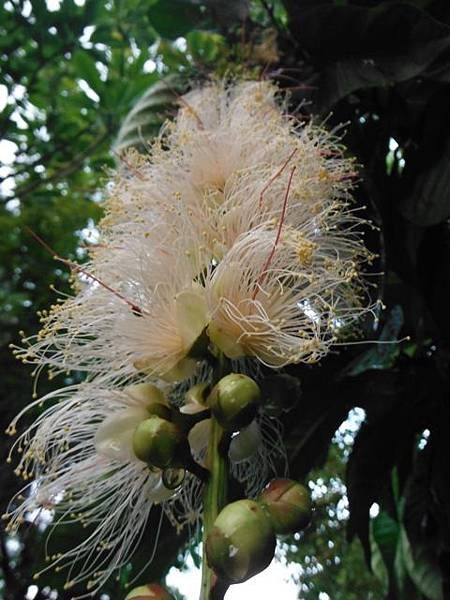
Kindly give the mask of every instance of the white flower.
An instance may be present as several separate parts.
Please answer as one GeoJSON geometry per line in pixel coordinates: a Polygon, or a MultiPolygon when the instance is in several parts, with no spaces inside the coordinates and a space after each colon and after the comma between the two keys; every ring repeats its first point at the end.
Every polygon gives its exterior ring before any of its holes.
{"type": "MultiPolygon", "coordinates": [[[[83,543],[55,560],[58,567],[77,562],[81,567],[68,584],[91,578],[89,587],[97,590],[113,571],[128,561],[142,534],[152,506],[160,502],[174,525],[194,521],[199,515],[199,481],[189,473],[175,491],[168,488],[167,473],[151,469],[134,456],[131,442],[135,429],[146,417],[149,388],[129,388],[139,377],[147,382],[177,382],[177,387],[167,387],[168,396],[195,384],[211,384],[210,364],[221,354],[233,361],[238,373],[244,365],[277,369],[287,364],[316,362],[326,355],[345,325],[352,325],[371,308],[366,280],[361,275],[364,264],[372,258],[362,242],[362,226],[367,225],[350,206],[355,167],[353,160],[346,157],[339,140],[319,126],[299,123],[286,113],[286,103],[275,85],[268,82],[247,82],[234,84],[212,83],[183,97],[177,120],[166,125],[148,157],[130,153],[114,184],[99,231],[100,243],[92,250],[88,264],[74,266],[74,294],[42,316],[42,332],[23,341],[25,348],[15,349],[22,361],[35,363],[37,375],[47,366],[51,374],[73,370],[86,374],[86,383],[54,392],[42,400],[59,402],[49,407],[19,439],[15,446],[24,453],[18,471],[27,479],[36,478],[19,507],[13,503],[10,529],[14,529],[37,504],[53,507],[62,522],[78,520],[94,529],[83,543]]],[[[236,434],[230,445],[231,472],[251,496],[257,494],[285,457],[279,425],[261,412],[250,426],[236,434]]],[[[193,456],[201,463],[206,453],[210,422],[205,419],[190,429],[189,438],[193,456]]],[[[205,409],[195,398],[189,397],[181,412],[192,415],[205,409]]]]}
{"type": "Polygon", "coordinates": [[[62,371],[76,369],[122,384],[131,381],[137,370],[151,376],[179,380],[191,375],[197,363],[189,353],[205,329],[219,349],[231,357],[252,356],[273,368],[300,361],[315,362],[327,353],[336,336],[335,323],[350,324],[368,309],[368,296],[360,275],[361,263],[371,258],[361,241],[361,219],[348,207],[354,166],[352,159],[343,158],[343,149],[331,135],[312,125],[301,126],[284,114],[274,84],[249,82],[228,87],[213,83],[186,96],[178,117],[150,159],[130,157],[132,170],[119,179],[109,204],[108,215],[100,229],[104,241],[83,270],[84,285],[77,295],[51,311],[37,340],[30,338],[21,358],[62,371]]]}
{"type": "MultiPolygon", "coordinates": [[[[8,532],[14,533],[21,524],[44,509],[52,511],[54,523],[58,525],[79,522],[86,530],[85,539],[69,551],[48,557],[49,567],[68,571],[67,589],[85,581],[89,593],[78,597],[83,598],[98,590],[112,574],[130,561],[146,528],[152,508],[158,504],[174,526],[180,528],[187,524],[195,525],[201,514],[201,482],[185,469],[162,470],[151,467],[137,458],[133,450],[133,435],[138,425],[147,419],[155,405],[170,407],[165,390],[149,383],[131,385],[121,390],[104,388],[94,382],[69,387],[50,394],[34,404],[46,402],[51,404],[17,440],[12,448],[23,456],[15,472],[29,482],[11,502],[6,515],[8,532]]],[[[280,427],[272,420],[260,416],[251,425],[235,435],[231,442],[230,453],[232,473],[250,495],[255,496],[270,477],[286,465],[280,427]]],[[[193,456],[201,463],[208,445],[210,419],[203,419],[190,430],[189,439],[193,456]]],[[[9,433],[14,433],[17,421],[22,417],[24,410],[10,426],[9,433]]],[[[187,405],[195,403],[188,394],[187,405]]],[[[196,410],[180,411],[194,415],[196,410]]],[[[200,404],[197,411],[206,410],[200,404]]]]}
{"type": "Polygon", "coordinates": [[[53,511],[56,524],[80,522],[87,531],[85,539],[70,551],[49,558],[49,567],[69,570],[67,589],[86,580],[88,590],[98,590],[112,573],[130,560],[144,532],[152,508],[159,503],[171,521],[181,526],[186,522],[195,523],[199,516],[200,488],[198,480],[189,474],[179,473],[180,480],[174,489],[168,489],[163,471],[149,467],[135,457],[132,448],[132,437],[137,425],[149,416],[148,407],[155,402],[165,402],[162,392],[153,385],[143,384],[128,387],[121,392],[85,384],[76,389],[70,388],[50,394],[38,402],[59,400],[44,411],[29,429],[19,437],[14,446],[23,456],[16,472],[26,480],[33,479],[10,504],[7,530],[12,532],[37,509],[47,508],[53,511]]]}

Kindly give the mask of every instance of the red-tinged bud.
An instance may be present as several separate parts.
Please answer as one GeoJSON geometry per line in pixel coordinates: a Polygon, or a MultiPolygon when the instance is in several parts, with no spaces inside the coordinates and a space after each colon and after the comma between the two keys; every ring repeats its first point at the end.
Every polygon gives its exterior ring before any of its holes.
{"type": "Polygon", "coordinates": [[[137,458],[153,466],[163,469],[172,465],[177,454],[183,442],[183,437],[177,426],[166,420],[154,415],[140,423],[135,430],[133,436],[133,450],[137,458]]]}
{"type": "Polygon", "coordinates": [[[174,597],[170,594],[164,588],[155,583],[137,587],[130,591],[124,600],[174,600],[174,597]]]}
{"type": "Polygon", "coordinates": [[[206,541],[206,555],[208,563],[220,579],[230,583],[240,583],[259,573],[269,565],[274,555],[276,543],[274,531],[269,518],[259,505],[253,500],[241,500],[228,505],[220,512],[206,541]]]}
{"type": "Polygon", "coordinates": [[[277,534],[282,534],[293,533],[304,529],[310,523],[312,512],[312,506],[310,494],[306,487],[295,481],[288,479],[273,479],[266,487],[258,500],[259,503],[268,515],[277,534]]]}
{"type": "Polygon", "coordinates": [[[222,378],[213,389],[208,399],[208,403],[214,416],[220,425],[227,431],[237,431],[249,425],[255,417],[258,409],[261,394],[259,387],[255,381],[246,375],[233,373],[222,378]]]}

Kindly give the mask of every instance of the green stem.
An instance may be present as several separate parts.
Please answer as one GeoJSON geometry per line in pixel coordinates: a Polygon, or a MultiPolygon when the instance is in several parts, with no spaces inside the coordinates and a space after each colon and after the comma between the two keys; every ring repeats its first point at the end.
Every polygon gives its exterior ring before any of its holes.
{"type": "Polygon", "coordinates": [[[205,552],[205,547],[206,539],[213,526],[216,518],[221,510],[225,505],[227,500],[228,462],[225,457],[221,456],[219,449],[219,445],[222,437],[223,430],[216,421],[212,419],[210,439],[209,438],[208,456],[210,471],[209,479],[205,487],[203,503],[203,547],[202,576],[200,600],[211,600],[211,595],[213,583],[213,573],[207,563],[205,552]]]}
{"type": "MultiPolygon", "coordinates": [[[[212,528],[216,518],[221,510],[227,504],[227,495],[229,468],[227,454],[221,453],[221,448],[224,431],[212,416],[211,421],[211,429],[208,447],[208,467],[210,471],[209,477],[205,487],[203,499],[203,546],[202,575],[200,600],[221,600],[225,594],[226,586],[216,585],[213,572],[207,563],[205,550],[207,537],[212,528]]],[[[218,364],[214,374],[214,384],[222,378],[225,370],[223,358],[219,357],[218,364]]]]}

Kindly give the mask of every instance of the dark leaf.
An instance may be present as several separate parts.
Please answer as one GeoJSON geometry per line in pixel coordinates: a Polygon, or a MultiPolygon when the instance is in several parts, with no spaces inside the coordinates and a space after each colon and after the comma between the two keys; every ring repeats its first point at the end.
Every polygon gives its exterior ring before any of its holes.
{"type": "Polygon", "coordinates": [[[342,372],[340,377],[350,377],[358,375],[368,370],[375,369],[377,370],[388,369],[394,365],[400,352],[400,343],[395,343],[403,325],[403,312],[401,307],[397,305],[392,309],[382,330],[379,340],[380,343],[375,343],[374,347],[363,353],[351,362],[342,372]]]}
{"type": "Polygon", "coordinates": [[[172,0],[168,2],[165,0],[160,0],[150,6],[149,13],[150,23],[158,33],[162,37],[173,39],[184,35],[192,29],[196,28],[201,22],[203,18],[203,14],[199,6],[188,0],[172,0]]]}
{"type": "Polygon", "coordinates": [[[410,194],[399,204],[399,208],[402,214],[408,219],[417,224],[424,226],[430,226],[441,222],[450,216],[450,141],[447,141],[442,153],[438,159],[429,166],[420,171],[415,180],[413,188],[410,194]]]}
{"type": "Polygon", "coordinates": [[[384,86],[409,79],[422,74],[444,50],[450,47],[450,28],[434,19],[424,11],[406,2],[383,2],[378,6],[366,8],[352,5],[323,5],[302,9],[301,3],[291,14],[291,26],[298,37],[298,41],[307,51],[314,62],[323,68],[318,83],[317,105],[320,110],[327,110],[344,97],[361,88],[384,86]]]}

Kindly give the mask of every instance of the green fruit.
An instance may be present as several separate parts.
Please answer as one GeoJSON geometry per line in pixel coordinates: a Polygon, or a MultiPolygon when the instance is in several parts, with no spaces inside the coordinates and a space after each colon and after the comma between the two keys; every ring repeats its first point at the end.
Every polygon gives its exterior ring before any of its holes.
{"type": "Polygon", "coordinates": [[[295,481],[288,479],[273,479],[266,487],[263,491],[258,501],[268,515],[277,534],[284,534],[297,532],[305,528],[310,523],[312,512],[312,506],[310,494],[306,487],[295,481]]]}
{"type": "Polygon", "coordinates": [[[153,466],[163,469],[172,465],[183,440],[182,434],[176,425],[166,420],[154,415],[140,423],[135,430],[133,436],[133,450],[137,458],[153,466]]]}
{"type": "Polygon", "coordinates": [[[255,417],[259,406],[260,396],[261,395],[259,387],[255,381],[246,375],[233,373],[222,378],[213,389],[208,399],[209,404],[214,417],[223,428],[228,431],[237,431],[249,425],[255,417]]]}
{"type": "Polygon", "coordinates": [[[230,583],[240,583],[252,577],[267,567],[270,563],[274,555],[276,543],[274,531],[269,518],[258,504],[251,500],[241,500],[228,505],[220,512],[206,541],[206,555],[208,563],[220,579],[230,583]]]}
{"type": "Polygon", "coordinates": [[[173,596],[167,592],[164,588],[157,584],[149,584],[137,587],[130,591],[124,600],[174,600],[173,596]]]}

